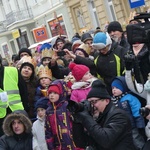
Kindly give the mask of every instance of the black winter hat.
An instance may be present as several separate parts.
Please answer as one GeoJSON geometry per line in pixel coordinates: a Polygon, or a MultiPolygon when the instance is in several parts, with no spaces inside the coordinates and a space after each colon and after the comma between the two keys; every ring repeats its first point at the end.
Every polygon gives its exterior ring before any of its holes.
{"type": "Polygon", "coordinates": [[[48,105],[49,99],[45,97],[40,98],[36,103],[35,106],[35,110],[36,112],[38,108],[42,108],[47,109],[48,107],[48,105]]]}
{"type": "Polygon", "coordinates": [[[86,32],[87,33],[83,33],[81,37],[81,41],[84,43],[88,40],[93,40],[93,39],[90,33],[86,32]]]}
{"type": "Polygon", "coordinates": [[[72,43],[70,42],[66,42],[62,48],[63,49],[69,49],[67,50],[72,51],[72,43]]]}
{"type": "Polygon", "coordinates": [[[109,34],[111,31],[118,31],[123,32],[123,30],[120,23],[117,21],[112,21],[114,22],[110,22],[110,25],[109,23],[107,30],[109,34]]]}
{"type": "Polygon", "coordinates": [[[87,99],[93,97],[99,98],[102,99],[106,99],[104,98],[110,99],[111,98],[108,92],[104,83],[100,80],[96,80],[92,83],[92,87],[90,91],[87,96],[87,99]]]}
{"type": "Polygon", "coordinates": [[[22,70],[24,66],[28,66],[32,69],[32,73],[30,79],[30,80],[34,79],[35,74],[35,70],[33,65],[32,64],[28,62],[25,62],[21,65],[20,70],[21,73],[21,69],[22,70]]]}
{"type": "Polygon", "coordinates": [[[21,48],[19,51],[18,56],[19,54],[19,59],[21,54],[21,53],[25,52],[29,54],[29,56],[33,57],[32,56],[31,51],[27,48],[21,48]]]}

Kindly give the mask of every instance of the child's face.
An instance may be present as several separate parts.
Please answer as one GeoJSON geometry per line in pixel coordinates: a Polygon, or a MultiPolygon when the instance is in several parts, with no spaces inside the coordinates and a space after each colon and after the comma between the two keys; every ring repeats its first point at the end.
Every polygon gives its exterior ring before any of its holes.
{"type": "Polygon", "coordinates": [[[113,96],[120,96],[122,93],[123,92],[119,89],[115,87],[112,87],[112,92],[113,96]]]}
{"type": "Polygon", "coordinates": [[[53,103],[58,101],[59,99],[59,94],[56,93],[56,92],[52,92],[49,94],[49,98],[50,102],[54,102],[53,103]]]}
{"type": "Polygon", "coordinates": [[[44,77],[40,79],[40,85],[44,88],[48,87],[50,85],[51,81],[49,78],[45,77],[44,77]]]}
{"type": "Polygon", "coordinates": [[[45,116],[45,112],[47,111],[43,108],[38,108],[37,110],[37,114],[40,118],[44,118],[45,116]]]}
{"type": "Polygon", "coordinates": [[[92,78],[93,77],[89,71],[86,73],[85,74],[82,78],[82,81],[86,81],[92,78]]]}

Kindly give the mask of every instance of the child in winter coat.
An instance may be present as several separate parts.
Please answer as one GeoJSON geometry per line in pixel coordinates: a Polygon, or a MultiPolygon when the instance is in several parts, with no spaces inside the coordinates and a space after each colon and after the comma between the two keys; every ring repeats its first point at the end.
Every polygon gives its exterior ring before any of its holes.
{"type": "Polygon", "coordinates": [[[37,117],[38,119],[34,122],[32,127],[33,139],[33,150],[48,150],[47,147],[46,141],[45,138],[45,127],[44,129],[45,123],[45,113],[48,106],[48,99],[44,97],[40,99],[39,99],[36,104],[35,107],[35,109],[37,113],[37,117]]]}
{"type": "Polygon", "coordinates": [[[144,138],[145,138],[144,132],[143,132],[145,127],[145,123],[143,117],[141,116],[139,111],[141,107],[141,103],[140,102],[136,97],[129,93],[129,88],[128,90],[127,85],[125,81],[125,77],[121,76],[120,77],[116,77],[113,81],[111,85],[112,87],[112,93],[113,95],[112,100],[115,105],[124,110],[127,112],[130,118],[132,127],[132,131],[133,141],[135,146],[137,150],[142,149],[143,145],[144,147],[145,142],[144,138]]]}
{"type": "Polygon", "coordinates": [[[95,82],[96,78],[93,76],[92,76],[88,67],[84,65],[72,63],[70,63],[69,65],[70,71],[71,69],[72,74],[76,80],[71,87],[72,90],[70,99],[76,102],[80,102],[86,99],[86,98],[88,94],[91,89],[91,86],[94,80],[95,82]]]}
{"type": "Polygon", "coordinates": [[[49,86],[52,81],[52,73],[50,69],[46,66],[40,65],[40,66],[36,68],[37,75],[39,80],[39,85],[36,89],[35,100],[35,105],[36,103],[40,98],[48,96],[47,95],[47,91],[49,86]]]}
{"type": "Polygon", "coordinates": [[[46,139],[47,145],[49,150],[74,150],[76,149],[72,138],[72,122],[70,113],[67,109],[68,102],[67,99],[67,91],[66,84],[64,81],[60,80],[54,80],[50,85],[48,90],[49,100],[49,106],[46,111],[45,132],[46,139]]]}

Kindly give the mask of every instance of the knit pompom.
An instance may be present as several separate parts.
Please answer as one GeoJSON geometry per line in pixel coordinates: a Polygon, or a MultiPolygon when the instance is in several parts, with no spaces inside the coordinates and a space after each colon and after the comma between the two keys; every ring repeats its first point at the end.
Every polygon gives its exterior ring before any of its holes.
{"type": "Polygon", "coordinates": [[[70,70],[74,70],[72,69],[77,65],[74,63],[70,63],[69,66],[70,70]]]}

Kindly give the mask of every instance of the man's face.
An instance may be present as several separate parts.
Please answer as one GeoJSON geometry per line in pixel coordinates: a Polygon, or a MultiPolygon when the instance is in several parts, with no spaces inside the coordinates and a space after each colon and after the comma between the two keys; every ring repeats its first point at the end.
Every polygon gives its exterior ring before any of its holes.
{"type": "Polygon", "coordinates": [[[109,34],[112,39],[117,42],[119,42],[120,41],[122,36],[122,32],[118,31],[111,31],[109,34]]]}
{"type": "Polygon", "coordinates": [[[19,119],[15,119],[12,123],[12,128],[14,133],[18,135],[23,133],[25,129],[24,125],[23,124],[19,119]]]}
{"type": "Polygon", "coordinates": [[[111,45],[106,46],[105,48],[101,49],[97,50],[104,55],[107,54],[108,50],[109,52],[109,47],[111,45]]]}
{"type": "Polygon", "coordinates": [[[92,106],[94,110],[94,114],[104,113],[102,112],[104,111],[106,107],[109,103],[110,100],[108,99],[102,99],[94,97],[90,98],[87,100],[90,102],[91,106],[91,108],[92,106]]]}

